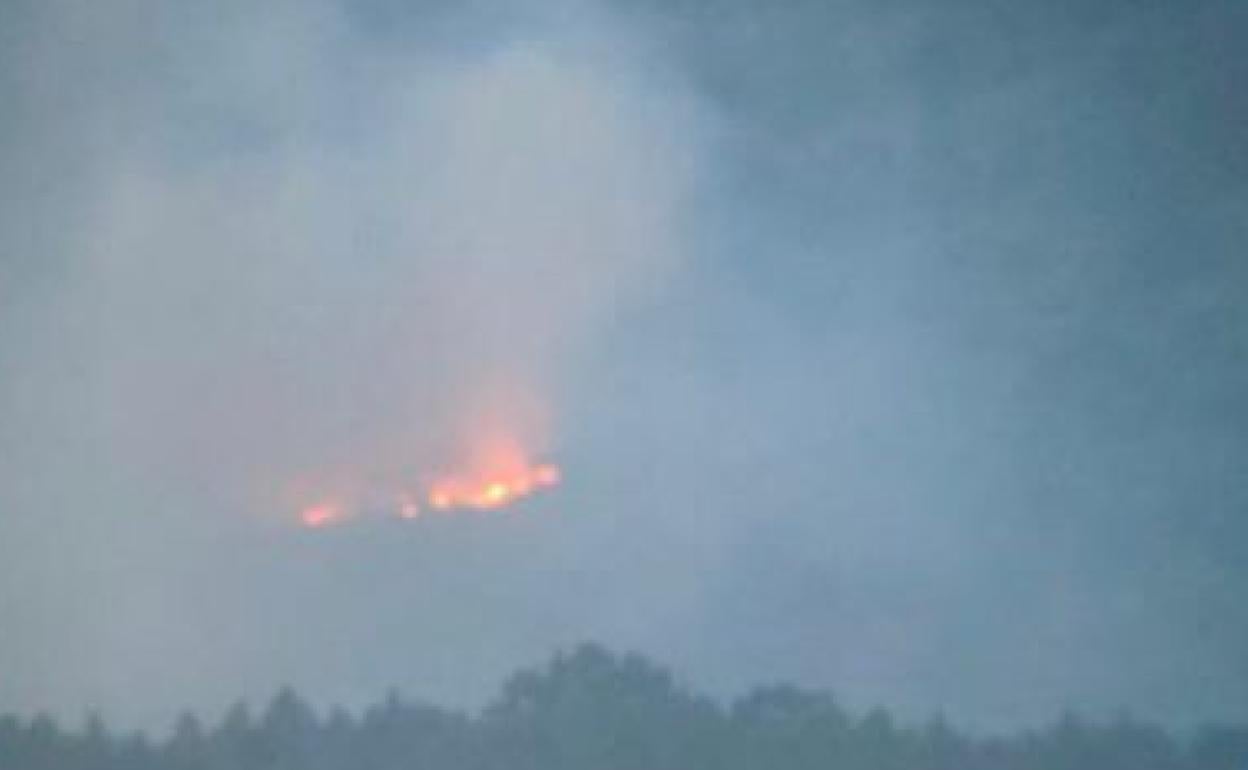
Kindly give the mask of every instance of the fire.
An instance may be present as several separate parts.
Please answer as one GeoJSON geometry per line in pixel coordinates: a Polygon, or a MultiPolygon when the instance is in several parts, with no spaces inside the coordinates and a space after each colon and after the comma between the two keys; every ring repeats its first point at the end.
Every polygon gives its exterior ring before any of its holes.
{"type": "Polygon", "coordinates": [[[525,465],[515,468],[505,468],[497,470],[475,470],[457,474],[449,474],[438,479],[431,485],[427,495],[428,505],[437,510],[466,509],[487,510],[501,508],[541,490],[555,486],[559,483],[561,475],[558,467],[552,464],[525,465]]]}
{"type": "Polygon", "coordinates": [[[407,493],[403,493],[398,496],[397,503],[397,509],[399,517],[405,519],[414,519],[419,517],[420,513],[420,508],[418,503],[407,493]]]}
{"type": "Polygon", "coordinates": [[[331,502],[322,502],[304,508],[300,513],[300,521],[307,528],[321,528],[339,522],[345,518],[345,510],[338,504],[331,502]]]}
{"type": "Polygon", "coordinates": [[[427,486],[425,498],[431,508],[441,511],[460,509],[489,510],[505,507],[540,490],[556,486],[560,480],[560,471],[554,464],[533,462],[525,449],[514,437],[504,434],[496,434],[477,440],[465,454],[457,470],[435,476],[427,486]]]}
{"type": "Polygon", "coordinates": [[[321,500],[302,509],[299,514],[300,523],[307,528],[322,528],[359,515],[385,515],[407,520],[419,519],[426,509],[443,513],[467,510],[484,511],[505,508],[524,498],[559,485],[562,478],[561,469],[553,463],[531,461],[529,454],[511,437],[494,437],[480,442],[464,455],[455,469],[424,477],[423,483],[398,485],[386,492],[385,485],[362,494],[336,494],[332,500],[321,500]]]}

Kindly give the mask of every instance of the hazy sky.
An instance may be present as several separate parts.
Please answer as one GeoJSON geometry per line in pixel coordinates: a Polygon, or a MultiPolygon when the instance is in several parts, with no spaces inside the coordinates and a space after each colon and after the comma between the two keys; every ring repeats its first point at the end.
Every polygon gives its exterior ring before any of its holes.
{"type": "Polygon", "coordinates": [[[1248,210],[1248,7],[1241,3],[885,3],[531,2],[511,5],[339,1],[189,4],[59,0],[4,4],[0,25],[0,710],[78,715],[93,707],[122,724],[163,724],[183,705],[211,709],[291,683],[319,703],[362,704],[392,687],[448,705],[478,707],[510,671],[583,639],[647,653],[716,696],[775,679],[831,689],[851,708],[885,705],[917,719],[939,709],[968,727],[995,729],[1048,720],[1067,707],[1103,717],[1122,709],[1182,726],[1203,719],[1248,719],[1248,210]],[[296,526],[297,507],[322,493],[366,494],[454,461],[476,435],[502,430],[564,468],[564,485],[511,511],[402,521],[373,517],[314,532],[296,526]]]}

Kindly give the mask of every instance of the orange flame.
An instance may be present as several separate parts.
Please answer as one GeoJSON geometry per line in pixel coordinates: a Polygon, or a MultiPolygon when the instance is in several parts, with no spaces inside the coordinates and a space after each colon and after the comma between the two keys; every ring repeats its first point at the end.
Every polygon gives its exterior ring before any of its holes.
{"type": "Polygon", "coordinates": [[[322,502],[304,508],[300,513],[300,521],[305,527],[314,528],[321,528],[342,521],[345,517],[345,510],[335,502],[322,502]]]}
{"type": "Polygon", "coordinates": [[[557,466],[550,464],[537,464],[495,471],[475,471],[459,474],[452,474],[439,478],[431,485],[427,495],[428,505],[437,510],[447,510],[459,508],[486,510],[504,507],[539,490],[557,485],[561,475],[557,466]]]}
{"type": "Polygon", "coordinates": [[[427,488],[426,500],[433,509],[444,511],[455,509],[489,510],[504,507],[539,490],[555,486],[560,482],[560,472],[557,466],[547,463],[534,463],[519,442],[510,435],[495,434],[475,443],[462,464],[461,469],[434,478],[427,488]]]}
{"type": "Polygon", "coordinates": [[[378,514],[411,520],[421,517],[425,505],[437,512],[452,512],[458,510],[493,510],[508,506],[523,498],[556,486],[562,481],[560,467],[550,463],[534,463],[517,441],[507,436],[496,436],[478,443],[465,457],[459,469],[430,477],[414,492],[411,487],[400,487],[395,491],[370,494],[353,502],[321,500],[300,510],[299,522],[307,528],[322,528],[339,523],[358,514],[378,514]]]}

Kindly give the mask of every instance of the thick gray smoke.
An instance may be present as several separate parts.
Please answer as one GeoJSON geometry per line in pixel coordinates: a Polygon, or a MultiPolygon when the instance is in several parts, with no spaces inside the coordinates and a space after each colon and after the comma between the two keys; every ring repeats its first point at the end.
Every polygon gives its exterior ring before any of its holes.
{"type": "Polygon", "coordinates": [[[180,705],[216,708],[290,684],[322,704],[370,702],[390,686],[449,705],[481,705],[507,673],[585,638],[649,654],[718,696],[770,679],[832,689],[846,705],[921,718],[938,709],[972,729],[1037,724],[1068,708],[1103,717],[1123,709],[1176,724],[1248,716],[1248,569],[1242,556],[1248,500],[1248,226],[1242,3],[1001,3],[538,0],[509,7],[383,0],[197,4],[33,0],[0,4],[0,707],[72,715],[94,706],[121,723],[165,722],[180,705]],[[319,532],[291,526],[297,507],[322,495],[383,493],[458,459],[466,441],[503,430],[565,470],[561,487],[502,512],[401,521],[377,516],[319,532]]]}
{"type": "Polygon", "coordinates": [[[121,659],[160,657],[189,670],[200,664],[180,657],[201,607],[168,592],[167,559],[218,559],[223,553],[168,539],[210,537],[224,526],[259,529],[283,523],[310,496],[394,485],[450,462],[474,434],[507,431],[536,453],[555,449],[563,369],[617,307],[652,296],[681,264],[681,213],[694,176],[694,105],[624,29],[588,7],[475,24],[472,37],[419,45],[373,44],[337,2],[289,2],[257,10],[247,3],[176,9],[141,3],[58,3],[11,10],[6,90],[23,119],[5,136],[9,198],[18,202],[4,226],[3,424],[4,602],[9,611],[0,657],[12,662],[3,707],[126,706],[120,682],[137,673],[121,659]]]}
{"type": "MultiPolygon", "coordinates": [[[[126,480],[138,496],[161,493],[197,509],[247,505],[301,473],[394,474],[421,462],[432,462],[473,423],[498,421],[545,445],[561,365],[583,335],[620,303],[660,284],[679,259],[678,217],[692,169],[688,105],[647,83],[627,40],[603,37],[601,22],[581,16],[553,37],[515,32],[485,50],[372,50],[351,36],[335,4],[281,4],[258,15],[241,7],[109,30],[79,8],[36,12],[28,35],[55,35],[77,22],[106,69],[80,82],[62,70],[97,63],[76,49],[48,44],[21,61],[20,96],[62,87],[113,94],[100,105],[68,104],[56,114],[80,129],[61,141],[91,164],[71,186],[79,207],[58,221],[59,244],[38,243],[57,275],[29,316],[29,333],[11,342],[13,370],[26,373],[12,397],[26,403],[31,437],[58,431],[96,459],[91,474],[70,486],[83,491],[99,476],[126,480]],[[83,413],[66,420],[66,401],[83,413]]],[[[34,170],[62,196],[71,181],[34,170]]]]}

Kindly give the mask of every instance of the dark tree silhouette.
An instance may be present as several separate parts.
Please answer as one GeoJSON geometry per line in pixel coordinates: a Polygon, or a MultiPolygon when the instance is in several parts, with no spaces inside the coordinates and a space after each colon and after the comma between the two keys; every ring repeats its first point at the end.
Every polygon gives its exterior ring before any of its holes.
{"type": "Polygon", "coordinates": [[[541,667],[518,672],[506,682],[497,698],[479,715],[467,715],[405,700],[396,691],[358,717],[336,708],[323,718],[290,688],[283,689],[254,717],[246,704],[237,704],[210,730],[192,713],[183,713],[166,739],[153,745],[143,735],[113,736],[99,715],[91,715],[78,733],[63,732],[49,716],[0,717],[0,770],[548,770],[743,770],[755,768],[857,770],[1242,770],[1248,766],[1248,726],[1208,726],[1188,742],[1180,742],[1159,727],[1125,717],[1101,725],[1068,713],[1046,728],[1010,737],[976,739],[960,733],[939,715],[920,726],[899,725],[887,711],[878,708],[858,718],[845,710],[829,694],[780,684],[757,688],[725,707],[687,690],[668,671],[636,655],[616,655],[596,645],[583,645],[541,667]]]}

